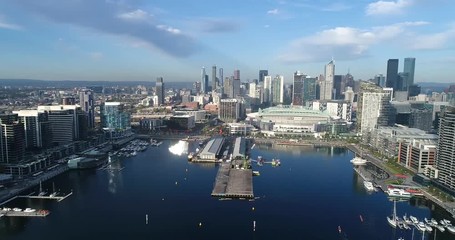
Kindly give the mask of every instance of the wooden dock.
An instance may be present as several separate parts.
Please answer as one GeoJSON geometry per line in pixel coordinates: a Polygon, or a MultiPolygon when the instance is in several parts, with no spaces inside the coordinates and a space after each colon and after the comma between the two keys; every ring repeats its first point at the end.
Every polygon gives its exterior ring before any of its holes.
{"type": "Polygon", "coordinates": [[[7,211],[0,209],[0,215],[6,217],[45,217],[50,214],[50,212],[46,210],[40,210],[32,212],[16,211],[11,210],[7,211]]]}
{"type": "Polygon", "coordinates": [[[20,198],[38,199],[56,200],[59,202],[62,201],[73,194],[73,192],[71,192],[66,195],[62,196],[58,196],[57,194],[45,195],[41,196],[37,195],[20,195],[16,197],[20,198]]]}
{"type": "Polygon", "coordinates": [[[224,163],[220,165],[215,181],[213,190],[211,195],[215,197],[228,198],[254,198],[252,182],[253,175],[252,173],[252,169],[242,169],[232,168],[230,163],[224,163]]]}

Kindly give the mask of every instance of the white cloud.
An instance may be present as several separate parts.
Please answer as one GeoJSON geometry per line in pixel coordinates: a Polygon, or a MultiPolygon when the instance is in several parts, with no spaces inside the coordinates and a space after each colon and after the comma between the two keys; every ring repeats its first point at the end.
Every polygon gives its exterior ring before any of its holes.
{"type": "Polygon", "coordinates": [[[20,26],[15,24],[9,23],[5,20],[4,19],[4,18],[1,14],[0,16],[0,28],[14,30],[20,30],[23,28],[20,26]]]}
{"type": "Polygon", "coordinates": [[[140,9],[137,9],[137,10],[129,12],[126,12],[118,15],[118,17],[125,20],[140,21],[146,20],[150,17],[152,16],[152,15],[140,9]]]}
{"type": "Polygon", "coordinates": [[[413,40],[409,47],[412,49],[419,50],[429,50],[446,48],[451,42],[455,41],[455,26],[451,26],[453,27],[448,28],[448,30],[442,32],[424,35],[419,35],[413,36],[413,40]]]}
{"type": "Polygon", "coordinates": [[[342,60],[347,60],[356,59],[368,56],[370,47],[376,44],[400,37],[401,38],[406,35],[408,27],[421,26],[429,23],[421,21],[419,22],[404,22],[391,25],[375,27],[368,29],[363,29],[348,27],[338,27],[318,32],[316,34],[298,39],[291,42],[286,51],[278,57],[282,62],[311,62],[325,60],[333,56],[337,59],[342,60]]]}
{"type": "Polygon", "coordinates": [[[267,11],[267,14],[270,15],[275,15],[279,14],[279,10],[277,9],[274,9],[267,11]]]}
{"type": "Polygon", "coordinates": [[[181,32],[181,30],[176,28],[171,27],[166,25],[157,25],[157,27],[158,29],[166,31],[173,34],[180,34],[181,32]]]}
{"type": "Polygon", "coordinates": [[[366,8],[366,15],[390,15],[399,14],[403,12],[404,8],[405,8],[413,4],[413,0],[405,0],[387,1],[383,1],[382,0],[368,4],[366,8]]]}

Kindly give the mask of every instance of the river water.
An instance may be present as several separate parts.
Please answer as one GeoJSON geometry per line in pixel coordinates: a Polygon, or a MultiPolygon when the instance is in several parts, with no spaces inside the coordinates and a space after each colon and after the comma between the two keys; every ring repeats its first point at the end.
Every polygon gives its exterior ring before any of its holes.
{"type": "MultiPolygon", "coordinates": [[[[252,179],[256,201],[238,200],[220,201],[210,196],[218,168],[212,164],[194,164],[187,161],[186,154],[179,155],[178,149],[185,150],[175,141],[164,141],[160,147],[150,147],[136,156],[115,162],[113,166],[121,170],[96,170],[70,171],[44,183],[43,188],[52,189],[52,182],[62,192],[73,191],[73,195],[61,202],[38,200],[22,199],[9,203],[8,207],[34,208],[51,210],[51,214],[45,218],[0,218],[0,239],[72,239],[76,240],[85,239],[325,239],[385,239],[412,238],[412,231],[394,230],[387,224],[386,217],[392,213],[393,204],[383,192],[367,193],[364,189],[362,181],[355,173],[349,160],[353,159],[353,154],[345,149],[335,148],[275,147],[257,145],[252,151],[252,157],[262,156],[267,159],[280,158],[281,167],[253,165],[254,170],[259,170],[261,175],[252,179]],[[253,232],[253,221],[257,226],[253,232]]],[[[445,212],[430,202],[422,199],[414,199],[397,203],[397,213],[401,216],[405,214],[422,218],[451,219],[445,212]]],[[[437,239],[444,240],[455,239],[455,234],[437,232],[437,239]]],[[[422,234],[415,230],[413,239],[422,239],[422,234]]],[[[434,239],[434,233],[424,235],[424,239],[434,239]]],[[[196,146],[190,146],[191,152],[196,146]]]]}

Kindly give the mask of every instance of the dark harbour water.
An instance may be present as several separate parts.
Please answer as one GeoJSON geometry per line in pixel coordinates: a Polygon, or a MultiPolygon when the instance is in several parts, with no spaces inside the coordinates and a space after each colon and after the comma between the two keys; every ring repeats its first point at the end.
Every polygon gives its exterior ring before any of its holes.
{"type": "MultiPolygon", "coordinates": [[[[218,167],[212,164],[194,164],[187,162],[186,155],[177,156],[170,153],[168,149],[176,141],[165,141],[159,148],[151,147],[134,157],[116,162],[115,167],[125,167],[122,171],[90,170],[68,172],[44,183],[44,188],[52,189],[52,181],[63,193],[73,190],[74,194],[62,202],[20,199],[8,204],[9,207],[47,209],[52,212],[47,218],[0,218],[0,239],[72,239],[76,240],[85,239],[352,239],[411,239],[412,231],[393,230],[387,223],[386,218],[392,211],[393,203],[381,192],[369,194],[365,191],[361,179],[355,174],[349,161],[354,155],[345,149],[286,147],[272,149],[266,146],[256,146],[252,151],[252,157],[262,156],[268,159],[275,157],[281,158],[281,167],[266,165],[262,167],[254,166],[262,175],[253,179],[255,197],[261,197],[254,201],[220,201],[210,196],[218,167]],[[253,231],[253,221],[256,221],[256,231],[253,231]],[[144,221],[148,213],[148,224],[144,221]],[[338,231],[338,225],[342,230],[342,235],[338,231]]],[[[407,202],[397,202],[398,215],[411,214],[423,220],[423,217],[450,218],[445,212],[424,199],[414,199],[407,202]]],[[[455,235],[438,232],[436,239],[444,240],[455,239],[455,235]]],[[[415,230],[413,239],[422,239],[421,233],[415,230]]],[[[426,239],[434,239],[434,233],[424,235],[426,239]]]]}

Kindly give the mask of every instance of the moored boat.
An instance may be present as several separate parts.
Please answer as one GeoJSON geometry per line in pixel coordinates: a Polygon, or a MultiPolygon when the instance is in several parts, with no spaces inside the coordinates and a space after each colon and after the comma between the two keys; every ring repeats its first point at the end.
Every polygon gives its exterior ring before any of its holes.
{"type": "Polygon", "coordinates": [[[420,222],[416,224],[415,223],[415,227],[420,231],[424,231],[422,232],[426,231],[426,227],[424,222],[420,222]]]}
{"type": "Polygon", "coordinates": [[[402,189],[396,188],[390,188],[385,192],[387,193],[389,197],[395,197],[406,198],[410,198],[413,196],[410,193],[402,189]]]}
{"type": "Polygon", "coordinates": [[[349,161],[354,165],[365,165],[367,161],[368,160],[363,159],[359,157],[355,157],[351,160],[349,161]]]}
{"type": "Polygon", "coordinates": [[[375,188],[372,182],[368,181],[364,181],[363,184],[364,182],[364,186],[367,191],[375,191],[375,188]]]}

